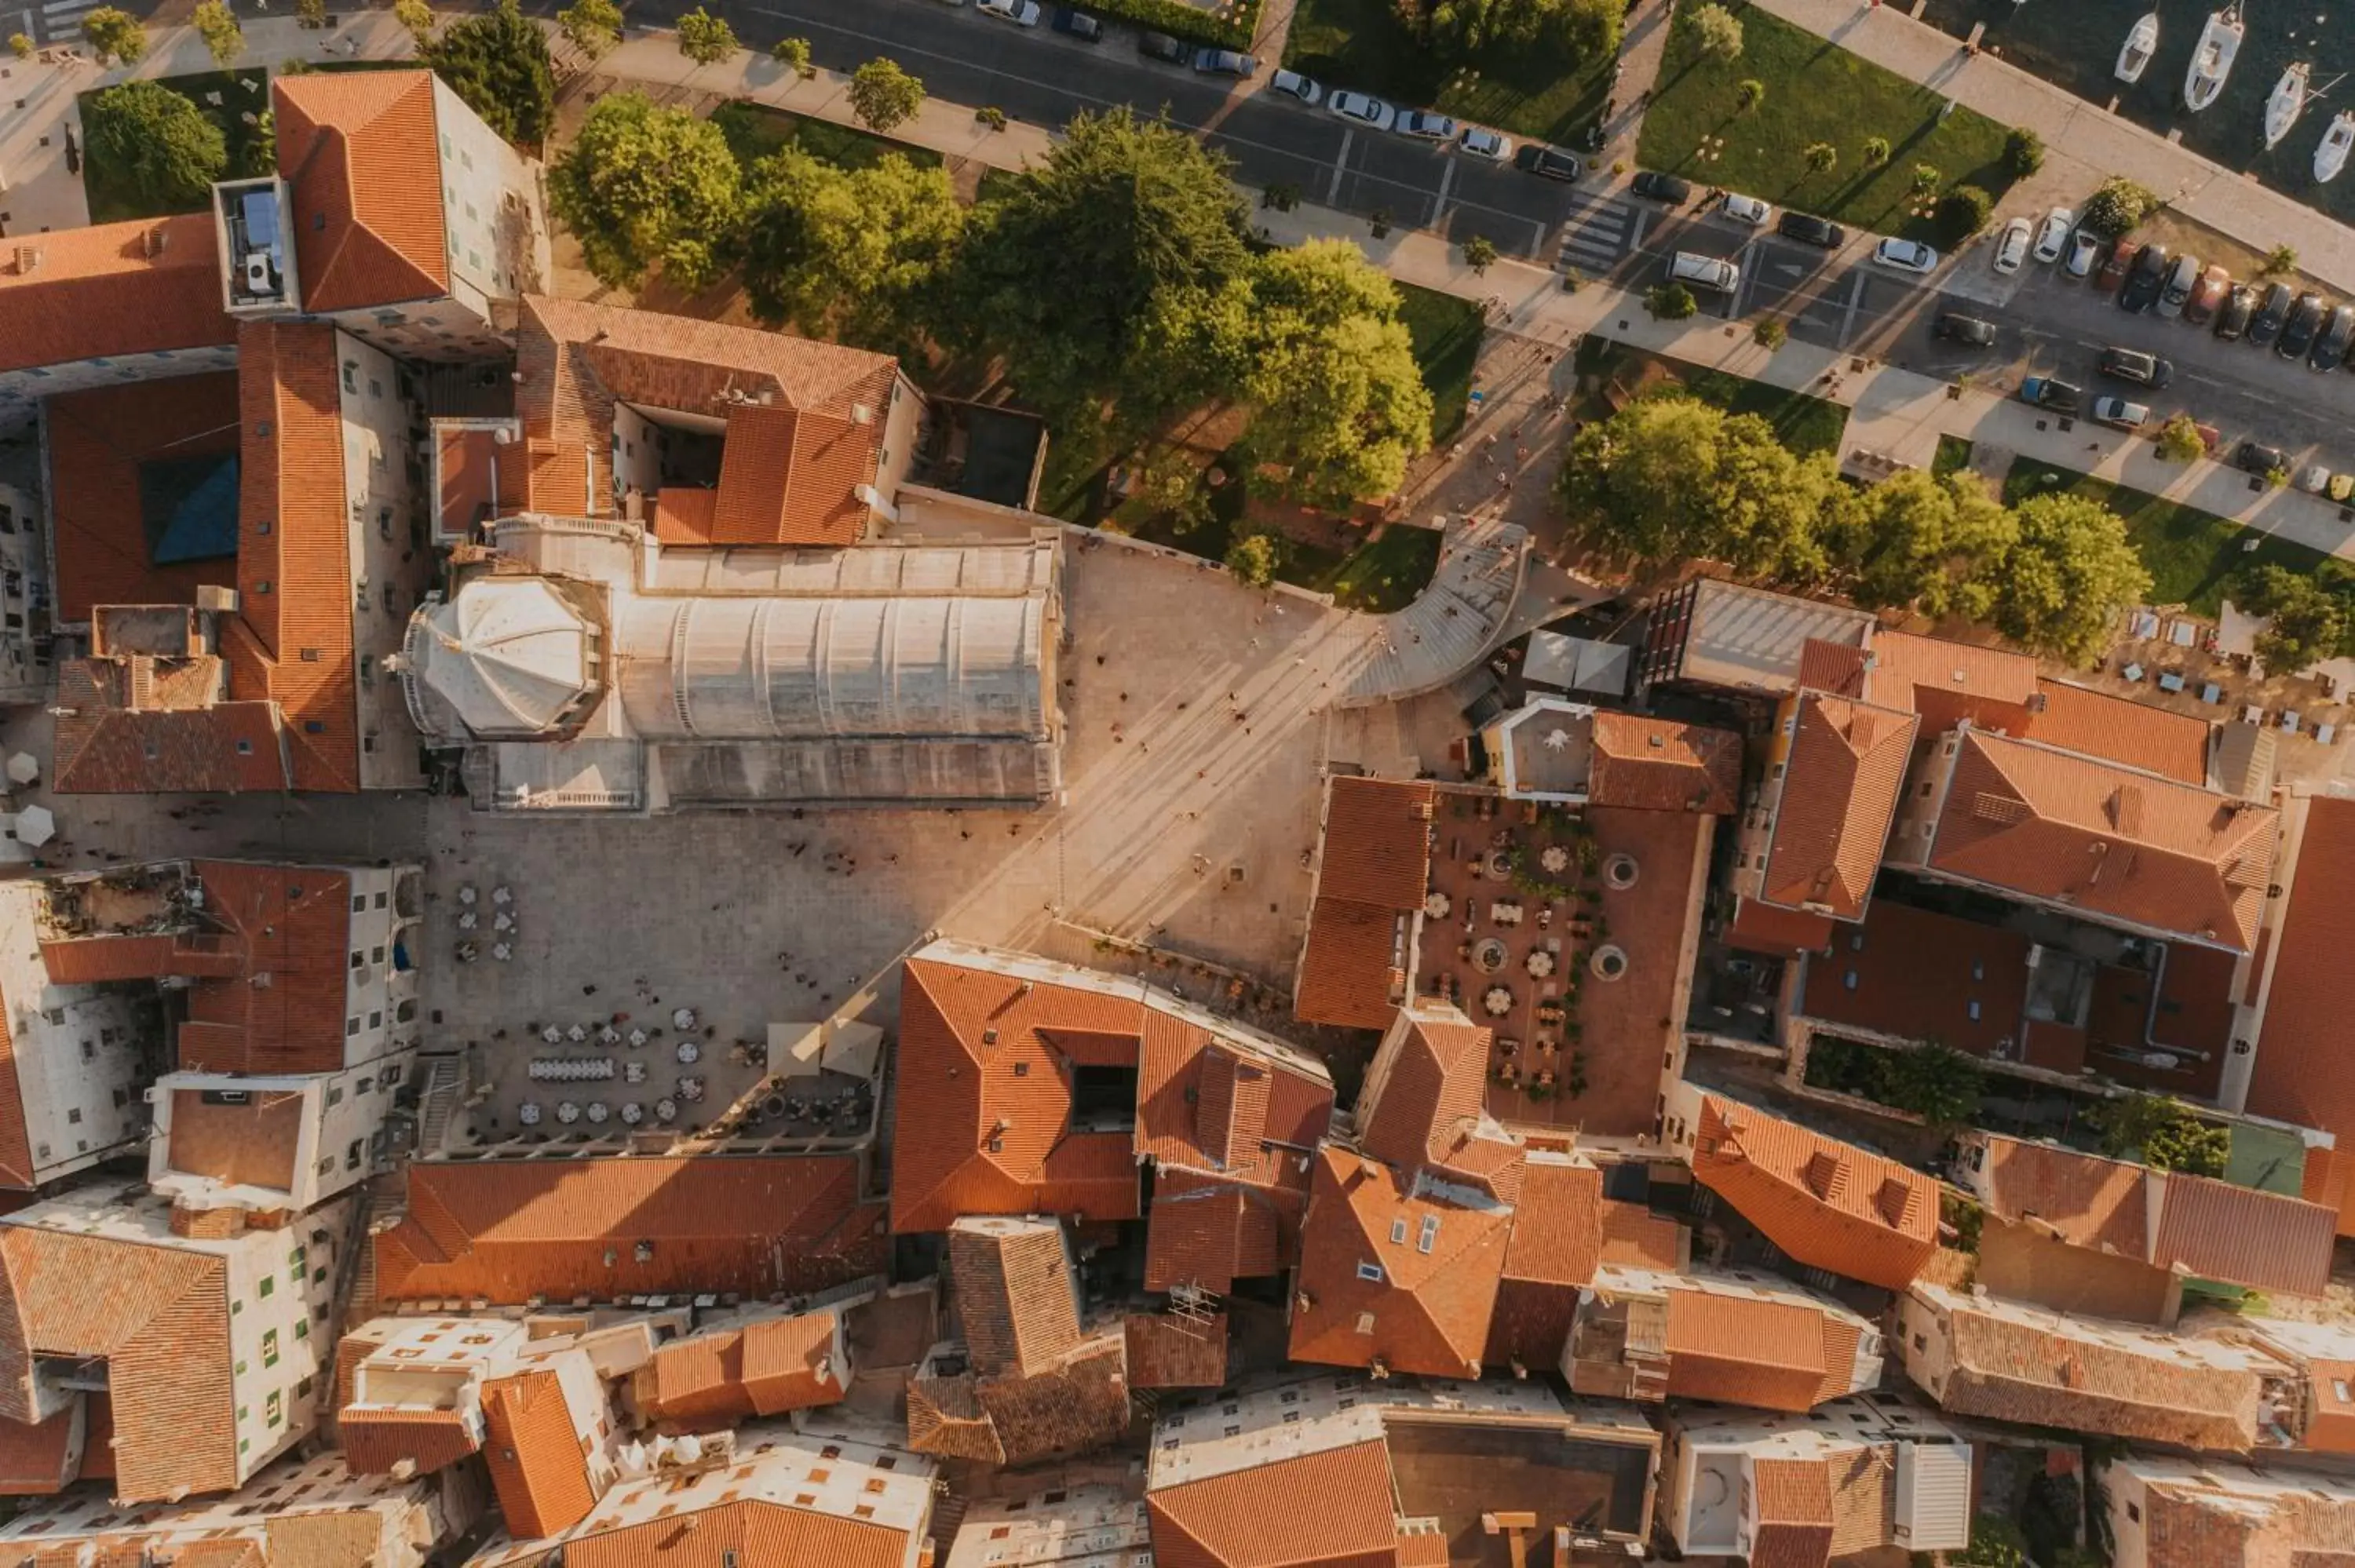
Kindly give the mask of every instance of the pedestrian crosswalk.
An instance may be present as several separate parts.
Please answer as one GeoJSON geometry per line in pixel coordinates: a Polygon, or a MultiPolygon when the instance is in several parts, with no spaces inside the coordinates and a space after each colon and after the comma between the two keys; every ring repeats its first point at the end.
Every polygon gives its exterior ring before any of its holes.
{"type": "Polygon", "coordinates": [[[25,19],[25,30],[39,43],[59,43],[70,41],[79,37],[83,16],[103,4],[105,0],[49,0],[39,6],[37,17],[29,7],[22,13],[25,19]]]}
{"type": "Polygon", "coordinates": [[[1581,196],[1561,226],[1559,264],[1591,275],[1608,272],[1625,249],[1635,213],[1628,203],[1598,196],[1581,196]]]}

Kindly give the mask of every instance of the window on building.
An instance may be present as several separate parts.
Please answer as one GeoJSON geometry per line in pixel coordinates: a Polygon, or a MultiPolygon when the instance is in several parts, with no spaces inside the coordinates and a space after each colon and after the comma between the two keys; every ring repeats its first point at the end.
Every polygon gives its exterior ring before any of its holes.
{"type": "Polygon", "coordinates": [[[1359,1279],[1369,1282],[1380,1283],[1385,1278],[1384,1272],[1380,1263],[1362,1261],[1357,1266],[1356,1273],[1359,1279]]]}
{"type": "Polygon", "coordinates": [[[265,1419],[268,1425],[275,1427],[282,1424],[284,1416],[282,1391],[273,1390],[267,1396],[265,1403],[265,1419]]]}
{"type": "Polygon", "coordinates": [[[1356,1332],[1361,1335],[1371,1335],[1375,1329],[1375,1314],[1369,1312],[1362,1312],[1357,1317],[1356,1332]]]}
{"type": "Polygon", "coordinates": [[[1406,1242],[1409,1227],[1405,1216],[1394,1217],[1391,1229],[1391,1241],[1395,1245],[1402,1245],[1406,1242]]]}
{"type": "Polygon", "coordinates": [[[297,1319],[294,1327],[294,1337],[298,1340],[307,1340],[309,1336],[309,1322],[307,1319],[297,1319]]]}
{"type": "Polygon", "coordinates": [[[2130,1501],[2126,1504],[2126,1510],[2129,1520],[2137,1523],[2141,1521],[2141,1511],[2138,1504],[2130,1501]]]}
{"type": "Polygon", "coordinates": [[[261,1350],[264,1367],[275,1366],[280,1360],[279,1342],[279,1331],[275,1329],[266,1330],[262,1337],[261,1350]]]}
{"type": "Polygon", "coordinates": [[[1423,1218],[1417,1242],[1418,1252],[1428,1254],[1433,1251],[1440,1227],[1440,1219],[1434,1215],[1427,1215],[1423,1218]]]}
{"type": "Polygon", "coordinates": [[[257,1296],[266,1298],[274,1295],[275,1282],[275,1276],[264,1276],[259,1280],[257,1296]]]}

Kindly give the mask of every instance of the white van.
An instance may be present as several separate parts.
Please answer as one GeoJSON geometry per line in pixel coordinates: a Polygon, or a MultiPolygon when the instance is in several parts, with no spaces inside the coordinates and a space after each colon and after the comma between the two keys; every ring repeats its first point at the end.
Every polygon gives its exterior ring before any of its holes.
{"type": "Polygon", "coordinates": [[[1741,270],[1732,261],[1718,258],[1680,251],[1674,254],[1671,263],[1671,277],[1678,281],[1695,284],[1722,292],[1732,293],[1740,288],[1741,270]]]}

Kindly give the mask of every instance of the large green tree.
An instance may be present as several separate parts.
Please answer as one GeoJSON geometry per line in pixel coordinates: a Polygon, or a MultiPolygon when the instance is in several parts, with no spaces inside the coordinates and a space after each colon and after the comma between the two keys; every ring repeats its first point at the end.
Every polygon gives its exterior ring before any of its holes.
{"type": "Polygon", "coordinates": [[[639,92],[608,94],[589,112],[574,143],[548,172],[552,210],[581,243],[586,265],[600,281],[615,287],[635,287],[657,267],[671,283],[688,290],[703,287],[723,271],[739,227],[741,197],[740,169],[719,128],[682,110],[656,106],[639,92]]]}
{"type": "Polygon", "coordinates": [[[1994,571],[1993,622],[2004,634],[2036,652],[2086,664],[2104,649],[2121,612],[2147,595],[2152,584],[2116,514],[2097,501],[2079,495],[2060,493],[2029,498],[2014,509],[2019,534],[1994,571]]]}
{"type": "Polygon", "coordinates": [[[1223,390],[1224,358],[1200,345],[1226,334],[1210,317],[1233,302],[1251,270],[1245,210],[1229,178],[1229,164],[1180,130],[1121,108],[1101,115],[1081,114],[1043,160],[1010,177],[1004,195],[976,209],[976,231],[965,249],[959,319],[966,324],[969,344],[1001,355],[1015,387],[1029,401],[1059,417],[1097,408],[1109,401],[1135,429],[1223,390]]]}
{"type": "Polygon", "coordinates": [[[101,90],[90,101],[81,116],[88,159],[109,167],[143,205],[156,212],[184,210],[205,203],[210,185],[227,173],[228,155],[224,133],[188,98],[151,79],[139,79],[101,90]]]}
{"type": "Polygon", "coordinates": [[[1242,441],[1250,459],[1290,470],[1289,493],[1300,500],[1337,507],[1396,491],[1411,458],[1429,445],[1433,407],[1403,323],[1396,287],[1351,241],[1326,239],[1262,256],[1250,281],[1241,395],[1253,408],[1242,441]]]}
{"type": "Polygon", "coordinates": [[[959,252],[966,216],[943,169],[890,154],[870,166],[848,172],[789,145],[755,165],[746,182],[743,278],[754,314],[772,326],[791,322],[808,334],[911,355],[944,315],[944,293],[959,252]]]}
{"type": "Polygon", "coordinates": [[[125,65],[134,64],[144,57],[147,45],[144,25],[120,7],[106,5],[91,11],[82,17],[81,34],[101,66],[114,60],[125,65]]]}
{"type": "Polygon", "coordinates": [[[1856,524],[1840,543],[1841,562],[1853,576],[1852,594],[1860,604],[1876,609],[1916,608],[1933,618],[1955,616],[1986,620],[1997,597],[1992,573],[2017,541],[2018,523],[1974,476],[1956,474],[1935,476],[1919,470],[1902,472],[1863,492],[1854,511],[1856,524]]]}
{"type": "Polygon", "coordinates": [[[2330,581],[2269,564],[2254,574],[2243,592],[2244,608],[2268,619],[2268,625],[2255,639],[2254,652],[2269,674],[2294,674],[2318,662],[2334,658],[2347,652],[2354,628],[2350,626],[2344,580],[2334,573],[2330,581]]]}
{"type": "Polygon", "coordinates": [[[1446,57],[1474,52],[1497,44],[1521,48],[1549,44],[1567,49],[1579,59],[1599,58],[1618,49],[1625,0],[1397,0],[1396,13],[1423,45],[1446,57]]]}
{"type": "Polygon", "coordinates": [[[868,60],[853,73],[848,93],[856,114],[868,127],[878,132],[889,132],[915,115],[926,97],[922,81],[887,56],[868,60]]]}
{"type": "Polygon", "coordinates": [[[2229,1128],[2205,1121],[2182,1102],[2165,1095],[2136,1094],[2108,1103],[2098,1118],[2105,1152],[2114,1157],[2137,1158],[2152,1167],[2213,1178],[2222,1176],[2230,1158],[2231,1138],[2229,1128]]]}
{"type": "Polygon", "coordinates": [[[1557,494],[1582,541],[1620,560],[1657,562],[1705,557],[1727,562],[1744,575],[1801,584],[1821,578],[1830,564],[1828,542],[1848,536],[1855,501],[1828,453],[1798,457],[1780,443],[1771,426],[1754,415],[1732,415],[1686,395],[1641,398],[1579,432],[1558,482],[1557,494]]]}
{"type": "Polygon", "coordinates": [[[538,24],[523,16],[516,0],[503,0],[496,9],[454,22],[441,36],[421,45],[418,56],[506,141],[536,146],[545,141],[553,123],[555,80],[545,33],[538,24]]]}
{"type": "Polygon", "coordinates": [[[576,0],[573,5],[557,12],[559,29],[567,38],[592,58],[600,58],[620,43],[623,22],[621,7],[613,0],[576,0]]]}

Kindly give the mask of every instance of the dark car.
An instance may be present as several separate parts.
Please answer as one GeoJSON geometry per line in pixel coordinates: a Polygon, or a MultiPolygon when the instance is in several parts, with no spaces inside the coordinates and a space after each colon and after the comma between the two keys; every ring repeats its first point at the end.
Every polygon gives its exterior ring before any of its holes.
{"type": "Polygon", "coordinates": [[[2271,286],[2250,322],[2245,336],[2248,343],[2262,346],[2271,342],[2279,333],[2287,320],[2295,296],[2289,284],[2276,282],[2271,286]]]}
{"type": "Polygon", "coordinates": [[[2276,471],[2287,471],[2288,459],[2281,449],[2264,445],[2253,440],[2243,440],[2235,450],[2232,459],[2234,466],[2254,474],[2269,474],[2276,471]]]}
{"type": "Polygon", "coordinates": [[[1103,26],[1098,18],[1073,6],[1064,5],[1057,8],[1050,23],[1053,29],[1090,43],[1102,42],[1103,26]]]}
{"type": "Polygon", "coordinates": [[[2214,329],[2216,336],[2224,341],[2236,341],[2248,331],[2256,308],[2259,296],[2253,286],[2243,284],[2234,287],[2219,312],[2214,329]]]}
{"type": "Polygon", "coordinates": [[[1947,312],[1939,313],[1933,325],[1933,336],[1976,347],[1992,347],[1997,342],[1997,327],[1993,323],[1957,313],[1947,312]]]}
{"type": "Polygon", "coordinates": [[[2282,329],[2275,346],[2277,354],[2286,358],[2294,359],[2301,357],[2310,349],[2328,313],[2325,302],[2318,294],[2309,292],[2299,296],[2282,329]]]}
{"type": "Polygon", "coordinates": [[[1515,166],[1524,172],[1545,178],[1566,182],[1577,180],[1583,173],[1582,163],[1572,154],[1540,143],[1529,143],[1518,148],[1514,156],[1515,166]]]}
{"type": "Polygon", "coordinates": [[[1847,234],[1841,226],[1811,214],[1786,210],[1778,220],[1777,232],[1785,238],[1828,249],[1837,249],[1845,243],[1847,234]]]}
{"type": "Polygon", "coordinates": [[[2170,253],[2163,246],[2146,244],[2135,256],[2120,291],[2117,302],[2121,309],[2135,313],[2148,311],[2159,301],[2171,260],[2170,253]]]}
{"type": "Polygon", "coordinates": [[[2023,380],[2019,393],[2020,398],[2034,405],[2061,414],[2073,416],[2078,412],[2083,396],[2082,387],[2049,377],[2030,376],[2023,380]]]}
{"type": "Polygon", "coordinates": [[[1677,176],[1654,171],[1640,171],[1633,178],[1630,188],[1634,195],[1676,207],[1682,207],[1691,199],[1693,189],[1689,183],[1677,176]]]}
{"type": "Polygon", "coordinates": [[[2156,389],[2165,387],[2172,378],[2173,366],[2167,359],[2145,352],[2117,347],[2104,350],[2099,362],[2099,371],[2105,376],[2156,389]]]}
{"type": "Polygon", "coordinates": [[[1193,48],[1177,38],[1165,34],[1148,31],[1140,35],[1137,45],[1140,53],[1151,58],[1171,63],[1187,63],[1191,60],[1193,48]]]}
{"type": "Polygon", "coordinates": [[[2094,277],[2094,285],[2105,292],[2115,291],[2125,279],[2137,251],[2136,244],[2129,238],[2123,238],[2114,242],[2094,277]]]}
{"type": "Polygon", "coordinates": [[[2327,323],[2308,355],[2309,367],[2318,371],[2328,372],[2337,369],[2351,345],[2355,345],[2355,304],[2341,303],[2331,312],[2327,323]]]}

